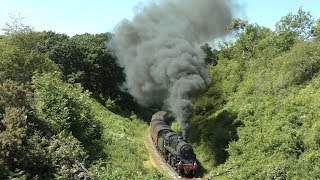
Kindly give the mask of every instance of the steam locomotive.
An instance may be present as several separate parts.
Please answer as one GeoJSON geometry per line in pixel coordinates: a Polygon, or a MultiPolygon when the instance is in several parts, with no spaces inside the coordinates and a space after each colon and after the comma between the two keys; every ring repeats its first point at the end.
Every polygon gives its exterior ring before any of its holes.
{"type": "Polygon", "coordinates": [[[193,150],[191,145],[186,142],[180,134],[176,133],[165,123],[168,118],[168,113],[164,111],[159,111],[153,115],[151,120],[150,127],[150,131],[152,139],[156,147],[160,154],[169,165],[180,175],[194,176],[195,171],[197,168],[196,160],[196,156],[193,150]]]}

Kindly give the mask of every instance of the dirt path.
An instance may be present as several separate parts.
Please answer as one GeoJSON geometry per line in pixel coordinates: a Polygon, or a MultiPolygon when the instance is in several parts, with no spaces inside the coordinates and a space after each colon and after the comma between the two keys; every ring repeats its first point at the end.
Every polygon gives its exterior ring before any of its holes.
{"type": "MultiPolygon", "coordinates": [[[[146,137],[145,144],[149,152],[151,164],[162,172],[163,172],[169,176],[167,177],[174,180],[178,180],[191,179],[189,178],[183,178],[179,176],[178,175],[164,160],[159,154],[153,142],[149,132],[150,132],[150,129],[148,128],[146,133],[146,137]]],[[[196,180],[201,180],[201,178],[192,178],[196,180]]]]}

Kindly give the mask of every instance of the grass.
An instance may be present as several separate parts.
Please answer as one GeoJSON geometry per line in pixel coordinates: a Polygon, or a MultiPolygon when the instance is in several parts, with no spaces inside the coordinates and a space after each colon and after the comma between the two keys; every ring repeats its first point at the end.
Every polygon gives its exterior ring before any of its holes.
{"type": "Polygon", "coordinates": [[[146,133],[145,133],[148,128],[147,124],[133,115],[129,118],[125,118],[111,112],[108,109],[96,102],[92,102],[92,107],[95,115],[102,123],[104,128],[103,133],[103,150],[107,156],[103,160],[102,158],[100,164],[104,164],[104,168],[100,169],[99,175],[101,179],[165,179],[163,175],[148,162],[150,159],[149,154],[144,141],[146,133]]]}

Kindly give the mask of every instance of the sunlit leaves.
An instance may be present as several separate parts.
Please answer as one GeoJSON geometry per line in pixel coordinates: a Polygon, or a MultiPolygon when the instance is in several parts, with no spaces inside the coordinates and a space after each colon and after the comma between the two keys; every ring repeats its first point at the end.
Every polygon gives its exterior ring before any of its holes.
{"type": "Polygon", "coordinates": [[[311,15],[310,12],[303,11],[302,8],[299,8],[298,12],[296,14],[290,13],[287,15],[281,18],[281,19],[276,25],[277,32],[280,32],[291,31],[295,33],[302,39],[308,39],[312,37],[312,28],[314,24],[314,20],[311,15]]]}
{"type": "Polygon", "coordinates": [[[218,53],[219,60],[217,66],[210,66],[213,82],[206,92],[195,102],[195,112],[197,113],[192,122],[192,135],[196,140],[200,137],[201,141],[195,141],[199,159],[203,161],[203,165],[211,171],[212,176],[222,176],[227,179],[319,179],[319,169],[317,165],[319,161],[320,137],[319,121],[320,95],[320,78],[319,74],[320,68],[320,45],[316,34],[318,25],[313,27],[313,20],[309,13],[304,12],[300,9],[297,14],[290,14],[281,19],[275,31],[256,25],[249,24],[241,20],[235,20],[232,25],[233,29],[237,32],[235,43],[223,43],[218,53]],[[236,132],[233,137],[239,137],[227,142],[227,151],[229,155],[226,162],[216,166],[218,150],[225,142],[221,138],[229,135],[220,129],[227,129],[231,132],[236,132]],[[224,117],[217,122],[217,118],[222,112],[233,112],[235,119],[230,122],[230,118],[224,117]],[[234,126],[236,122],[241,126],[234,126]]]}

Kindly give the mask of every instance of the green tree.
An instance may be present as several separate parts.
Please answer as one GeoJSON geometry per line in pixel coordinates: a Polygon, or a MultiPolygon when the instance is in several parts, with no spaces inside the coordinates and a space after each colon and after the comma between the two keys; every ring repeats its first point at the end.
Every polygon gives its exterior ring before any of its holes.
{"type": "Polygon", "coordinates": [[[70,39],[67,35],[63,34],[58,34],[50,31],[48,32],[42,32],[41,41],[38,46],[39,51],[46,54],[49,58],[53,60],[59,66],[63,73],[66,77],[71,76],[75,76],[75,74],[78,74],[79,78],[83,78],[84,75],[83,70],[85,69],[84,65],[83,60],[85,56],[83,51],[73,42],[70,39]]]}
{"type": "Polygon", "coordinates": [[[101,104],[105,104],[108,99],[112,100],[124,110],[130,114],[132,110],[136,112],[145,111],[135,103],[132,97],[127,93],[121,91],[119,87],[125,79],[122,68],[118,66],[117,61],[110,49],[106,45],[113,36],[111,33],[105,33],[93,35],[89,34],[77,35],[71,38],[65,35],[52,32],[43,32],[42,41],[38,44],[39,51],[48,55],[48,57],[58,64],[63,73],[64,79],[74,83],[80,83],[84,89],[88,90],[92,93],[91,96],[98,100],[101,104]]]}
{"type": "Polygon", "coordinates": [[[316,38],[316,40],[320,40],[320,19],[318,19],[315,24],[314,28],[313,29],[314,35],[316,38]]]}
{"type": "Polygon", "coordinates": [[[287,15],[281,18],[281,19],[276,25],[276,31],[279,33],[289,31],[294,32],[300,39],[305,40],[309,39],[313,36],[312,31],[313,26],[314,24],[314,20],[311,15],[310,12],[303,11],[301,6],[296,14],[290,13],[287,15]]]}
{"type": "Polygon", "coordinates": [[[274,39],[271,37],[275,37],[274,36],[273,32],[269,29],[255,24],[248,24],[243,31],[239,36],[238,40],[235,43],[234,47],[233,52],[244,59],[250,59],[251,57],[255,57],[263,50],[267,48],[272,44],[274,39]]]}
{"type": "Polygon", "coordinates": [[[218,58],[219,60],[224,59],[230,60],[231,59],[234,57],[234,53],[232,52],[233,50],[233,43],[229,42],[222,41],[224,42],[218,42],[218,50],[219,48],[218,54],[218,58]]]}
{"type": "Polygon", "coordinates": [[[22,83],[30,82],[35,72],[48,72],[59,71],[59,68],[49,59],[43,54],[37,50],[37,46],[40,39],[40,34],[32,31],[28,31],[28,32],[12,34],[10,36],[6,36],[0,40],[0,83],[4,82],[5,80],[10,79],[19,82],[24,82],[22,83]]]}
{"type": "Polygon", "coordinates": [[[0,134],[0,158],[7,166],[10,170],[14,170],[16,168],[23,169],[27,165],[25,160],[27,158],[25,153],[27,149],[25,145],[27,138],[27,116],[25,108],[19,108],[11,107],[5,109],[5,114],[2,120],[2,124],[4,125],[4,130],[0,134]]]}
{"type": "Polygon", "coordinates": [[[231,31],[235,32],[236,37],[239,37],[242,32],[243,34],[243,32],[248,25],[249,25],[248,21],[237,18],[238,19],[233,19],[233,20],[229,28],[231,31]]]}
{"type": "Polygon", "coordinates": [[[217,63],[218,57],[217,53],[218,55],[218,51],[216,49],[212,50],[212,49],[208,43],[205,43],[205,44],[201,46],[201,48],[206,55],[206,57],[204,59],[205,63],[208,64],[216,65],[217,63]]]}
{"type": "Polygon", "coordinates": [[[24,108],[22,107],[30,108],[30,107],[32,103],[32,93],[30,89],[28,89],[28,87],[23,84],[18,85],[18,83],[11,80],[7,80],[0,84],[0,114],[4,113],[5,108],[8,107],[13,107],[24,108]]]}
{"type": "Polygon", "coordinates": [[[320,56],[318,52],[320,51],[320,47],[319,43],[313,42],[307,42],[303,43],[298,43],[294,46],[290,52],[280,57],[284,61],[282,66],[281,69],[284,73],[285,82],[295,84],[300,84],[305,83],[318,76],[320,69],[320,56]]]}
{"type": "MultiPolygon", "coordinates": [[[[55,40],[45,37],[49,34],[42,32],[35,32],[28,26],[23,25],[21,19],[15,19],[14,21],[7,23],[4,29],[6,35],[0,35],[0,179],[81,179],[96,178],[97,173],[88,169],[92,161],[102,156],[101,145],[102,126],[92,113],[90,94],[82,89],[79,84],[71,84],[63,82],[60,77],[60,67],[49,58],[50,52],[63,58],[63,63],[73,60],[69,67],[76,72],[81,68],[85,69],[90,66],[78,68],[76,59],[79,57],[83,59],[85,54],[75,42],[67,43],[60,46],[64,51],[56,49],[56,44],[70,39],[64,35],[55,36],[55,32],[48,35],[55,40]],[[54,74],[45,74],[49,72],[54,74]]],[[[64,72],[68,66],[60,66],[64,72]]]]}
{"type": "Polygon", "coordinates": [[[249,24],[247,21],[239,19],[234,19],[229,27],[235,34],[236,41],[232,43],[224,42],[220,43],[219,46],[220,50],[218,54],[219,59],[229,59],[229,60],[234,58],[244,62],[249,61],[253,57],[257,56],[264,51],[270,49],[272,45],[276,44],[277,40],[276,34],[269,29],[265,27],[260,26],[256,24],[249,24]]]}
{"type": "Polygon", "coordinates": [[[119,67],[116,61],[116,59],[106,45],[110,40],[113,34],[107,33],[93,35],[89,34],[78,35],[71,38],[71,41],[75,43],[81,50],[84,54],[82,71],[84,74],[83,78],[78,80],[84,87],[92,92],[95,98],[104,102],[109,98],[114,99],[120,98],[124,94],[120,91],[119,86],[124,80],[124,75],[122,72],[122,68],[119,67]]]}
{"type": "Polygon", "coordinates": [[[88,92],[84,92],[80,85],[72,85],[64,82],[60,79],[61,75],[57,74],[48,74],[38,75],[34,77],[32,82],[34,86],[36,95],[35,104],[36,114],[37,116],[46,128],[47,133],[57,134],[63,131],[69,132],[80,141],[91,155],[99,155],[100,149],[100,140],[102,133],[102,127],[99,121],[93,117],[90,100],[88,92]]]}
{"type": "Polygon", "coordinates": [[[106,45],[112,37],[112,34],[108,33],[97,34],[95,35],[89,34],[77,35],[71,38],[65,35],[52,32],[44,32],[43,40],[40,44],[40,51],[47,54],[49,58],[59,65],[63,72],[64,77],[75,83],[81,83],[84,89],[89,90],[92,94],[100,103],[104,103],[109,98],[118,102],[122,102],[122,105],[128,104],[129,101],[133,102],[131,97],[127,94],[120,91],[119,86],[124,80],[124,75],[121,68],[117,65],[116,59],[106,45]]]}

